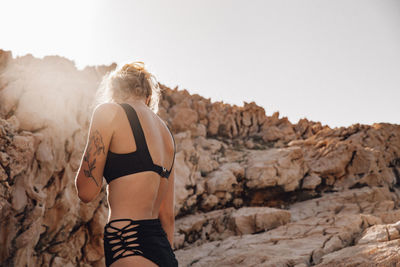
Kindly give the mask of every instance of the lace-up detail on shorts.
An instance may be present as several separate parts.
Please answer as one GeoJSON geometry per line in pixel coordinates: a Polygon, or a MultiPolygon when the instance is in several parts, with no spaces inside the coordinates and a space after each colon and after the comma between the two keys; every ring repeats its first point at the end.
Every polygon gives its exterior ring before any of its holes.
{"type": "Polygon", "coordinates": [[[119,219],[113,220],[106,224],[104,231],[104,248],[106,260],[106,265],[109,266],[117,260],[125,257],[139,255],[149,259],[160,266],[178,266],[178,263],[164,231],[158,218],[156,219],[145,219],[141,220],[123,219],[119,219]],[[114,224],[117,222],[127,222],[123,227],[118,227],[114,224]]]}

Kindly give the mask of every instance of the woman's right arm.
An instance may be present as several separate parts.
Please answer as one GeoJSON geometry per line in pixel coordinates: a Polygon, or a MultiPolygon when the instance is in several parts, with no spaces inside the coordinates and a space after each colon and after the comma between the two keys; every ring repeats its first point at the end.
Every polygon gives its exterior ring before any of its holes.
{"type": "Polygon", "coordinates": [[[173,166],[170,174],[168,180],[168,186],[166,194],[164,197],[160,206],[159,214],[159,218],[161,222],[163,228],[167,235],[167,237],[170,243],[172,248],[173,248],[174,229],[175,220],[174,209],[174,196],[175,174],[175,167],[173,166]]]}

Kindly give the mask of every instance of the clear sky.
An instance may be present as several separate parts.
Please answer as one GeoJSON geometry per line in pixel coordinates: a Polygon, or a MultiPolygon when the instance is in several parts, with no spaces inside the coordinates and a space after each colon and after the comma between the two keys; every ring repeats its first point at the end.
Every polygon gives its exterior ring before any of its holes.
{"type": "Polygon", "coordinates": [[[36,57],[56,54],[74,60],[79,70],[88,65],[109,64],[113,62],[120,64],[136,60],[144,61],[147,67],[160,82],[172,88],[186,89],[191,93],[197,93],[212,100],[239,105],[252,101],[265,108],[267,116],[277,111],[294,123],[304,117],[333,127],[350,125],[356,123],[371,124],[375,122],[387,122],[400,124],[400,0],[272,0],[204,0],[200,1],[184,0],[147,0],[139,1],[129,0],[29,1],[9,0],[1,2],[0,31],[0,49],[11,50],[14,56],[30,53],[36,57]]]}

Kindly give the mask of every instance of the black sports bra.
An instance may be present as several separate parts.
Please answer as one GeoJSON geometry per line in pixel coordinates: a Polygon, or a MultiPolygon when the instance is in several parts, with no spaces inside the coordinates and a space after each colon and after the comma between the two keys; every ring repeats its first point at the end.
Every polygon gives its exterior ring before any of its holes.
{"type": "Polygon", "coordinates": [[[113,180],[126,175],[146,171],[153,171],[159,174],[161,177],[168,178],[172,169],[174,163],[176,150],[174,137],[168,126],[167,127],[170,132],[174,142],[174,158],[170,169],[168,170],[164,167],[154,164],[150,154],[148,148],[142,127],[141,126],[139,119],[135,110],[132,106],[126,103],[119,104],[122,106],[128,118],[135,140],[137,149],[133,152],[127,153],[115,153],[108,150],[108,152],[103,174],[108,184],[113,180]]]}

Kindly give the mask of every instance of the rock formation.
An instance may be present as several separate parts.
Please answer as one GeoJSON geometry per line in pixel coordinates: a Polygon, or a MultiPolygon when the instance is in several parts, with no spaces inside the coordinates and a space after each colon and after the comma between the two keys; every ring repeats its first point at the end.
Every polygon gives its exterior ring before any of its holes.
{"type": "MultiPolygon", "coordinates": [[[[349,127],[330,128],[304,118],[294,124],[277,112],[270,116],[266,115],[264,109],[253,102],[238,106],[210,100],[177,88],[171,89],[161,84],[163,91],[159,114],[172,128],[177,144],[175,194],[175,211],[176,219],[174,247],[180,266],[395,266],[400,260],[400,125],[377,123],[370,125],[355,124],[349,127]]],[[[103,75],[117,65],[90,67],[78,72],[71,60],[52,55],[39,60],[29,55],[13,58],[11,52],[0,50],[0,266],[104,266],[102,234],[108,210],[105,198],[105,185],[97,199],[88,204],[80,203],[75,191],[74,179],[85,145],[94,96],[103,75]]]]}

